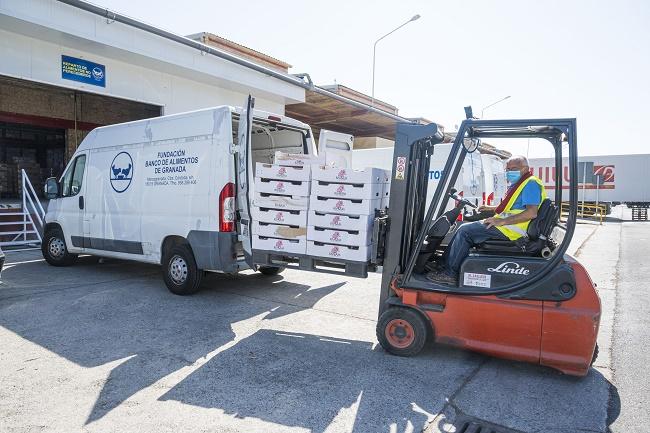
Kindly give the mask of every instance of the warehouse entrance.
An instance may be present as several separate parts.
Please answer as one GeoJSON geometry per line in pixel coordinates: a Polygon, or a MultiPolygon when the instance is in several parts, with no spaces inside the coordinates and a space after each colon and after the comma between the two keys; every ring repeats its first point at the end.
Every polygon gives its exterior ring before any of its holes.
{"type": "Polygon", "coordinates": [[[42,194],[42,185],[47,177],[60,176],[65,166],[85,136],[95,127],[160,116],[163,108],[156,105],[122,99],[28,81],[0,76],[0,199],[5,203],[18,200],[20,193],[20,173],[24,168],[38,195],[42,194]]]}

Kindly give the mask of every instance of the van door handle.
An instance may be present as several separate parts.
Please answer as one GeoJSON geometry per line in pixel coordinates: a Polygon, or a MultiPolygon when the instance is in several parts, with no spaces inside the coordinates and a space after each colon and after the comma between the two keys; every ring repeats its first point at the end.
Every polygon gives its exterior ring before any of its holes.
{"type": "Polygon", "coordinates": [[[79,209],[84,209],[84,200],[83,196],[80,195],[79,198],[79,209]]]}

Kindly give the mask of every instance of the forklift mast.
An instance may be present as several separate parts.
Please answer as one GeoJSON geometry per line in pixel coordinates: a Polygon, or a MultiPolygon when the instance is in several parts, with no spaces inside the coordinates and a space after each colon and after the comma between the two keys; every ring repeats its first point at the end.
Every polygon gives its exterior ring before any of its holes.
{"type": "Polygon", "coordinates": [[[444,211],[449,200],[448,193],[456,181],[467,153],[475,151],[481,138],[543,138],[553,146],[555,157],[555,204],[562,201],[562,142],[568,142],[569,172],[569,216],[566,222],[564,238],[555,255],[549,261],[545,269],[527,280],[489,293],[494,294],[517,290],[540,281],[559,263],[567,249],[574,231],[577,211],[577,151],[575,119],[478,120],[469,118],[461,124],[448,159],[428,210],[426,210],[426,200],[430,159],[433,154],[436,145],[443,142],[444,136],[440,127],[434,123],[426,125],[398,124],[396,131],[388,219],[389,229],[383,256],[383,269],[380,298],[380,314],[395,297],[390,285],[396,280],[402,285],[408,286],[415,262],[431,225],[444,211]]]}

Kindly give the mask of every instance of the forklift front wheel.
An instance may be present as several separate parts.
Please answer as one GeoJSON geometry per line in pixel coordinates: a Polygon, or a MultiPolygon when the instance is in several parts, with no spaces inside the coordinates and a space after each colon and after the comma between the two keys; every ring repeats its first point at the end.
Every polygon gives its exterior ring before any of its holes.
{"type": "Polygon", "coordinates": [[[399,356],[415,356],[422,350],[427,340],[429,325],[423,317],[417,311],[407,308],[395,307],[391,307],[380,316],[377,326],[376,332],[377,338],[381,346],[389,353],[399,356]]]}

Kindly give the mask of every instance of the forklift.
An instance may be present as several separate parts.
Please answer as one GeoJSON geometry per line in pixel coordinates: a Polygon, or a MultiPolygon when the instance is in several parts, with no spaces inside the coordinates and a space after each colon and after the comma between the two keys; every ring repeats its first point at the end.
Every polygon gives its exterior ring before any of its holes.
{"type": "Polygon", "coordinates": [[[377,245],[373,262],[383,266],[378,320],[376,332],[379,343],[389,353],[401,356],[415,356],[429,342],[447,344],[493,356],[548,366],[569,375],[585,376],[597,355],[597,337],[601,312],[600,301],[594,285],[584,267],[566,252],[575,229],[578,201],[576,119],[479,120],[473,118],[468,106],[467,117],[460,126],[442,176],[428,208],[426,202],[430,158],[445,136],[438,125],[398,124],[396,133],[389,207],[384,215],[375,219],[374,237],[377,245]],[[529,225],[527,235],[515,241],[489,240],[475,247],[463,263],[455,286],[426,278],[428,271],[434,269],[446,247],[445,242],[456,226],[459,215],[464,214],[464,220],[477,220],[491,215],[476,213],[475,204],[459,196],[452,190],[467,155],[478,150],[482,139],[507,139],[523,141],[533,138],[542,139],[553,147],[555,159],[555,181],[554,200],[546,199],[540,205],[537,216],[529,225]],[[569,213],[566,221],[561,221],[557,205],[561,203],[563,187],[569,190],[569,213]],[[563,159],[568,157],[569,185],[563,185],[563,159]],[[448,210],[451,199],[456,204],[448,210]]]}

